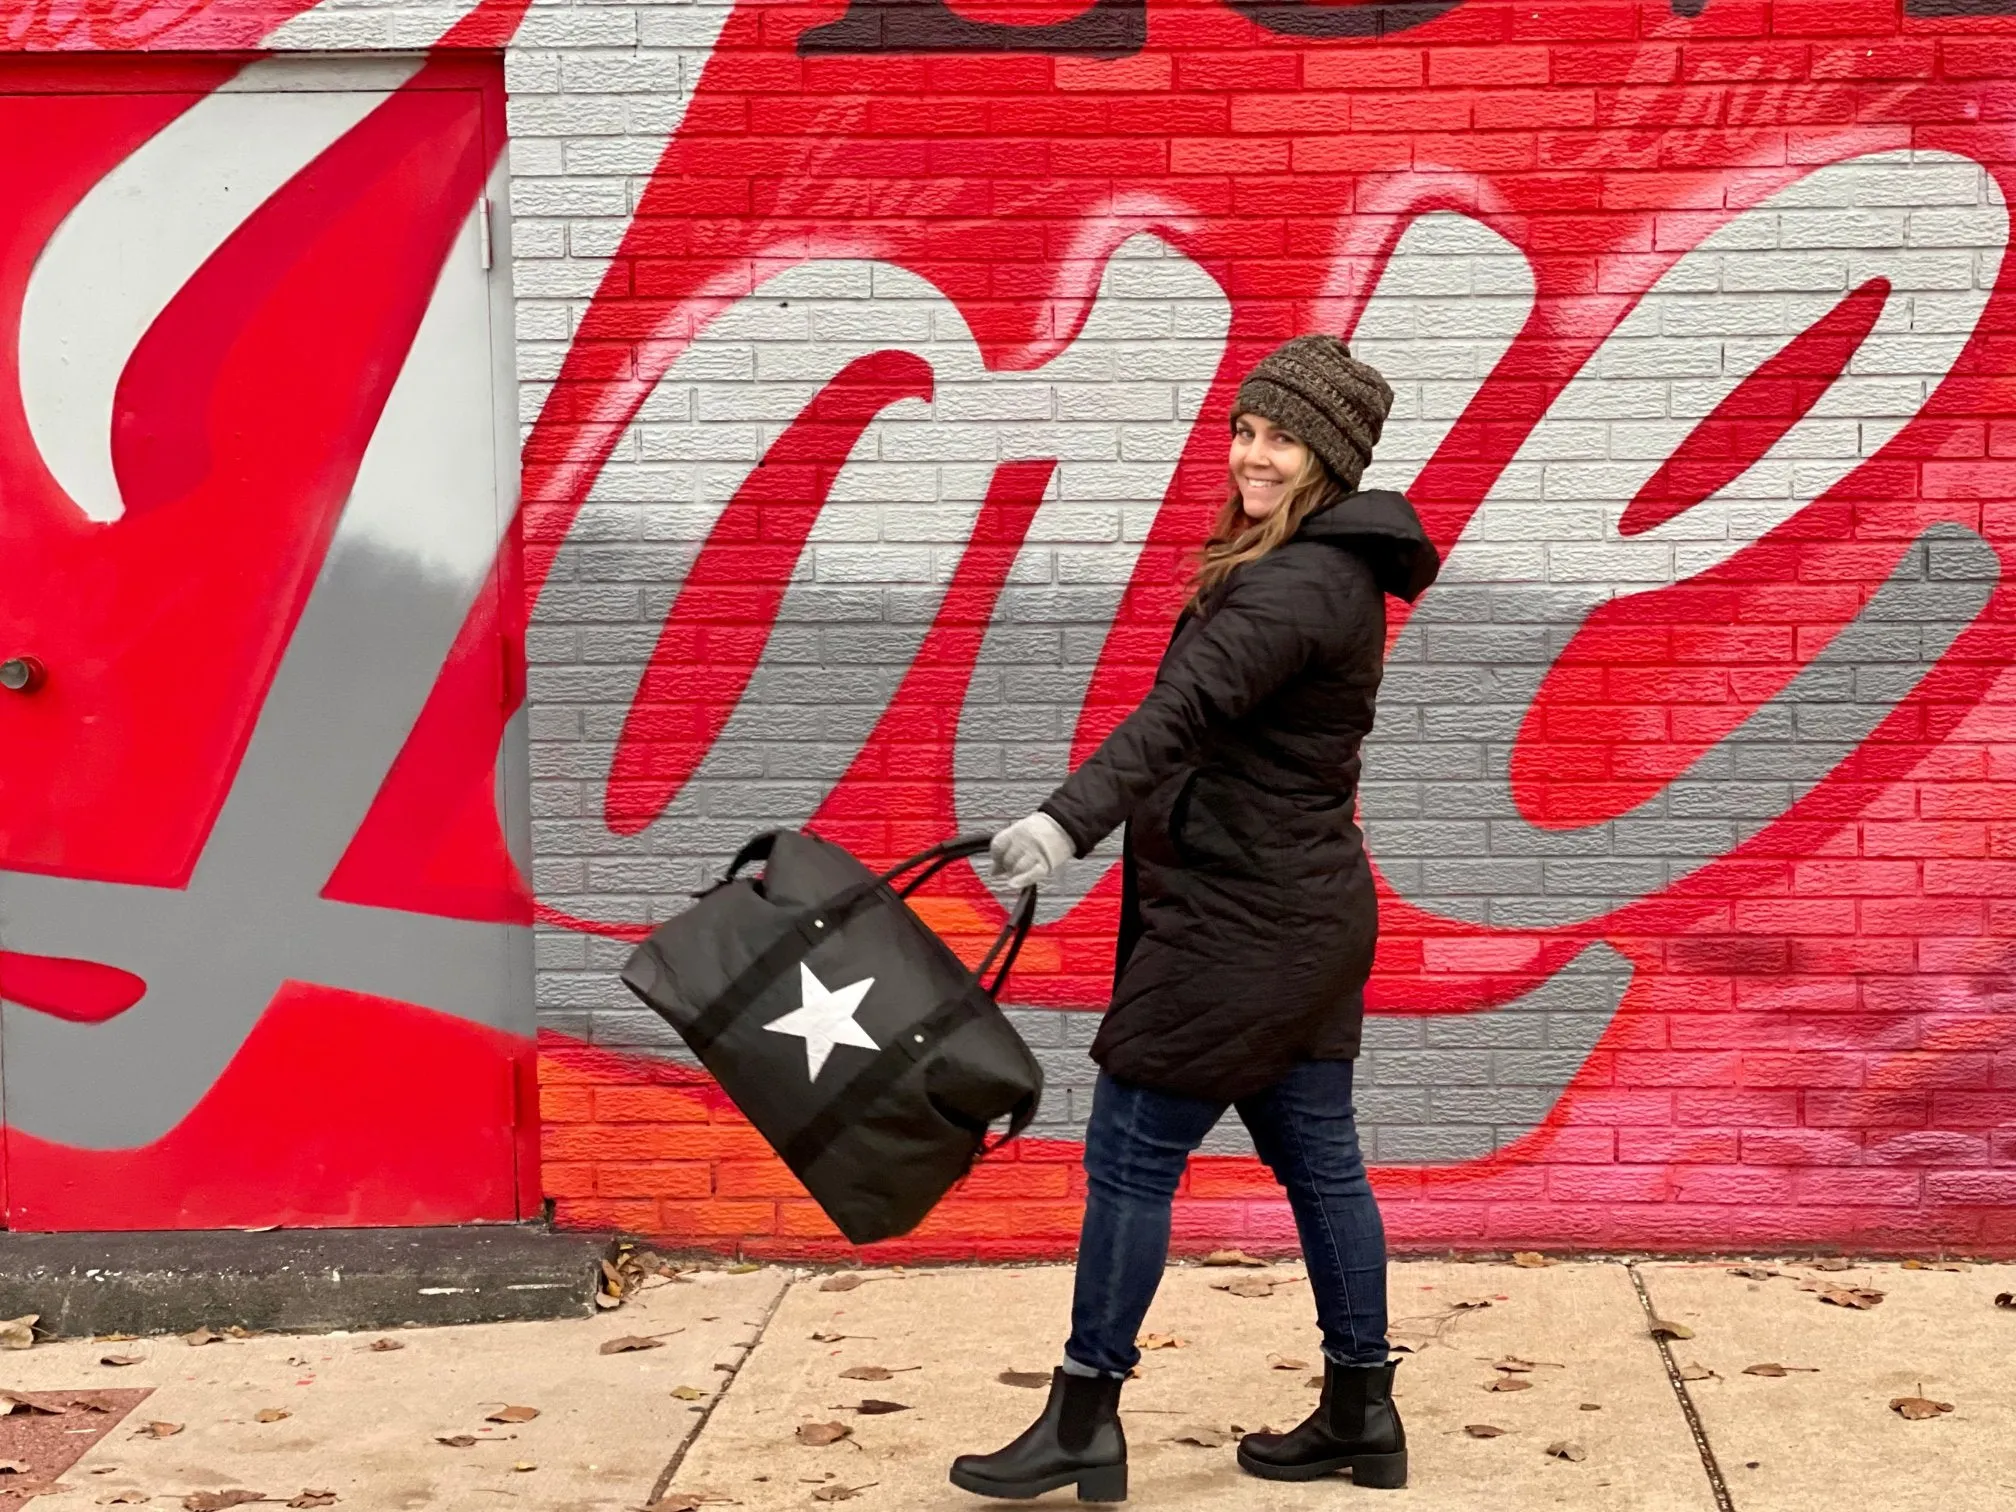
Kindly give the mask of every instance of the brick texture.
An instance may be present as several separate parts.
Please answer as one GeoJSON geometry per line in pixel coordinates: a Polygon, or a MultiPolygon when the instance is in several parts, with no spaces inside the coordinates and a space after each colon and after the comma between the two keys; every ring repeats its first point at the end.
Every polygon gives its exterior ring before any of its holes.
{"type": "MultiPolygon", "coordinates": [[[[757,828],[808,824],[875,860],[1025,813],[1141,695],[1179,599],[1183,564],[1222,498],[1225,406],[1245,364],[1290,333],[1337,330],[1390,376],[1398,401],[1368,483],[1407,489],[1446,555],[1444,579],[1395,628],[1360,808],[1385,899],[1359,1112],[1396,1246],[1795,1246],[2006,1251],[2016,1244],[2016,1028],[2010,1014],[2016,717],[2004,559],[2016,527],[2016,267],[2006,255],[2016,160],[2016,6],[1924,0],[1579,4],[1329,7],[1336,36],[1278,36],[1214,2],[1151,0],[1147,38],[1078,56],[1053,27],[961,33],[988,50],[854,52],[811,42],[845,6],[536,3],[518,10],[327,1],[284,22],[272,45],[310,49],[505,44],[511,134],[509,222],[525,457],[526,655],[546,1185],[560,1220],[765,1257],[839,1254],[833,1229],[615,973],[628,951],[757,828]]],[[[1050,1078],[1039,1128],[973,1177],[888,1258],[1060,1255],[1075,1242],[1090,1034],[1111,962],[1112,841],[1048,895],[1011,1010],[1050,1078]]],[[[1178,1246],[1292,1247],[1284,1205],[1230,1117],[1193,1164],[1178,1216],[1178,1246]]],[[[991,930],[1002,901],[968,870],[934,890],[932,919],[966,939],[991,930]]]]}

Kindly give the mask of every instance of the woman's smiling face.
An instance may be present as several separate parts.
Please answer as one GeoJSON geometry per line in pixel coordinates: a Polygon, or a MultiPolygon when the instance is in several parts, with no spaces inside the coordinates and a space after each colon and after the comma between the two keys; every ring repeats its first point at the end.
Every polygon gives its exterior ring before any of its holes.
{"type": "Polygon", "coordinates": [[[1303,442],[1265,418],[1251,413],[1238,416],[1234,422],[1229,461],[1232,483],[1240,497],[1242,509],[1248,520],[1258,524],[1279,508],[1291,485],[1309,461],[1309,450],[1303,442]]]}

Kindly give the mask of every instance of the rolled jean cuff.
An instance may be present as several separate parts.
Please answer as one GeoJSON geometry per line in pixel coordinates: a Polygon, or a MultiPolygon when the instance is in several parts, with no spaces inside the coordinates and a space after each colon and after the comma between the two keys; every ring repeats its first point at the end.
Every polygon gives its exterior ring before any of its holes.
{"type": "Polygon", "coordinates": [[[1369,1368],[1382,1366],[1389,1362],[1392,1353],[1387,1349],[1381,1349],[1375,1357],[1354,1359],[1326,1344],[1322,1346],[1322,1355],[1329,1363],[1352,1368],[1369,1368]]]}
{"type": "Polygon", "coordinates": [[[1081,1363],[1066,1353],[1061,1358],[1061,1369],[1068,1375],[1086,1378],[1126,1379],[1126,1373],[1107,1371],[1081,1363]]]}

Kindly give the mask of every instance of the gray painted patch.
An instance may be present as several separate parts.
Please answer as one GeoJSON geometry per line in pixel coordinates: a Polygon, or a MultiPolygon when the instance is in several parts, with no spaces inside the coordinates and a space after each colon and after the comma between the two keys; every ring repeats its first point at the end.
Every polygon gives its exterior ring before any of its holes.
{"type": "MultiPolygon", "coordinates": [[[[1355,1096],[1361,1140],[1369,1163],[1385,1166],[1458,1163],[1491,1154],[1530,1132],[1548,1116],[1612,1021],[1633,978],[1631,962],[1601,942],[1588,945],[1548,980],[1498,1008],[1471,1013],[1369,1015],[1355,1077],[1355,1096]]],[[[1029,1133],[1033,1136],[1082,1141],[1098,1070],[1086,1053],[1100,1021],[1097,1013],[1013,1007],[1008,1016],[1046,1069],[1044,1103],[1029,1133]]],[[[1250,1155],[1254,1152],[1243,1122],[1229,1112],[1201,1145],[1200,1153],[1250,1155]]]]}
{"type": "Polygon", "coordinates": [[[2000,577],[1994,547],[1964,526],[1941,522],[1922,533],[1866,605],[1785,687],[1660,791],[1617,819],[1572,829],[1542,829],[1519,812],[1509,770],[1520,728],[1555,658],[1608,591],[1575,592],[1556,585],[1494,584],[1485,596],[1433,589],[1402,630],[1389,657],[1360,797],[1368,847],[1395,890],[1416,906],[1442,917],[1511,928],[1547,928],[1591,921],[1670,886],[1769,826],[1851,755],[1927,674],[1985,607],[2000,577]]]}
{"type": "Polygon", "coordinates": [[[9,1122],[32,1135],[83,1148],[122,1148],[153,1142],[179,1122],[215,1081],[285,981],[310,982],[417,1004],[483,1024],[529,1032],[519,984],[530,976],[523,927],[455,920],[329,901],[318,896],[368,810],[427,697],[471,603],[467,583],[444,587],[399,556],[339,531],[274,681],[237,776],[188,887],[182,891],[7,872],[0,919],[10,949],[103,962],[142,976],[149,990],[137,1005],[103,1024],[73,1023],[5,1003],[9,1122]]]}

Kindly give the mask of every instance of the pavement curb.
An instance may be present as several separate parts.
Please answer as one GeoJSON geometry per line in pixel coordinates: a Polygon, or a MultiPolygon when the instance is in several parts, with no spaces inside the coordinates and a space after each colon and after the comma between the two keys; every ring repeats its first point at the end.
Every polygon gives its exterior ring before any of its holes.
{"type": "Polygon", "coordinates": [[[610,1252],[607,1236],[560,1233],[533,1224],[441,1228],[35,1234],[0,1232],[0,1318],[39,1313],[38,1334],[54,1339],[117,1332],[147,1334],[236,1325],[257,1331],[308,1332],[552,1319],[593,1315],[602,1259],[610,1252]]]}

